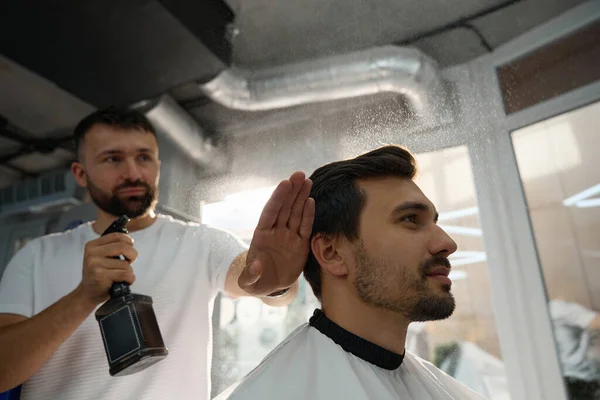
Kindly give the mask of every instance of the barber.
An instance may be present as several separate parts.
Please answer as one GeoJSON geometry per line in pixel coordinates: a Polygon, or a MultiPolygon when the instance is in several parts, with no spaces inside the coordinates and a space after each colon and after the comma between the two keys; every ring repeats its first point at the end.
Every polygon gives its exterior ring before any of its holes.
{"type": "Polygon", "coordinates": [[[309,197],[311,183],[301,171],[280,182],[265,206],[249,246],[230,233],[206,225],[183,222],[154,212],[158,196],[160,161],[155,129],[143,114],[129,109],[108,108],[94,112],[79,123],[74,132],[78,160],[72,164],[72,172],[78,184],[86,188],[97,209],[97,219],[62,233],[43,236],[30,241],[9,262],[0,282],[0,392],[22,385],[21,400],[56,399],[66,400],[105,399],[208,399],[210,391],[211,337],[211,317],[214,298],[219,291],[231,297],[253,296],[272,306],[285,306],[292,301],[298,290],[298,279],[307,257],[314,213],[314,201],[309,197]],[[111,284],[122,281],[135,285],[135,291],[153,297],[155,312],[169,355],[162,361],[138,373],[121,377],[110,377],[106,357],[94,310],[108,299],[111,284]],[[129,215],[128,234],[118,233],[99,236],[120,215],[129,215]],[[125,259],[114,259],[123,254],[125,259]]]}

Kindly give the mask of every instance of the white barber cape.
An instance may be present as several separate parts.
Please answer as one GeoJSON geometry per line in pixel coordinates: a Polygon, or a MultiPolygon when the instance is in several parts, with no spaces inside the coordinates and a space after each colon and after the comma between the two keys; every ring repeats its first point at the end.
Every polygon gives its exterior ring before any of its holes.
{"type": "Polygon", "coordinates": [[[441,400],[452,399],[479,400],[486,399],[431,364],[408,352],[404,356],[388,351],[345,330],[326,317],[318,308],[309,322],[296,329],[251,372],[219,395],[215,400],[369,400],[441,400]]]}

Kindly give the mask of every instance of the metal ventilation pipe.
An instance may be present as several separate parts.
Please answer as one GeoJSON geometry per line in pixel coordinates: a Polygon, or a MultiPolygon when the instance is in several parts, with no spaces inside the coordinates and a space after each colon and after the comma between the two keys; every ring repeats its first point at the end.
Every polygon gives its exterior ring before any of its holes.
{"type": "Polygon", "coordinates": [[[254,71],[250,71],[233,68],[222,72],[213,80],[200,86],[204,94],[216,102],[233,109],[252,111],[268,110],[318,102],[363,96],[384,92],[395,92],[403,96],[413,113],[422,118],[438,118],[447,111],[448,99],[436,62],[417,49],[385,46],[367,50],[269,69],[254,71]]]}
{"type": "Polygon", "coordinates": [[[180,106],[169,95],[164,95],[156,100],[145,100],[134,105],[131,107],[143,112],[159,132],[165,135],[183,151],[200,165],[214,171],[223,171],[227,167],[228,159],[225,153],[222,149],[215,146],[206,136],[196,121],[180,106]]]}

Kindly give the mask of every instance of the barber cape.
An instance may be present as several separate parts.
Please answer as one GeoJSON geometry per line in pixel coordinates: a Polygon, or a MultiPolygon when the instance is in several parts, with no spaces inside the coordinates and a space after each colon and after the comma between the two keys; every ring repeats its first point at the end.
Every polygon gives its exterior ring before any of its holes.
{"type": "Polygon", "coordinates": [[[327,318],[318,308],[308,322],[295,330],[253,370],[218,396],[213,400],[307,400],[407,400],[411,399],[426,400],[458,399],[479,400],[486,399],[440,370],[430,363],[406,351],[404,356],[394,353],[349,332],[327,318]]]}

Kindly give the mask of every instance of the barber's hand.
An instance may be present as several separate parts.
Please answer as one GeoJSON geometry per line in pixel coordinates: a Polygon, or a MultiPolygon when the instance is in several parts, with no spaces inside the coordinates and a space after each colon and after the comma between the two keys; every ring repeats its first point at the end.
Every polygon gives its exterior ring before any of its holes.
{"type": "Polygon", "coordinates": [[[135,281],[135,276],[132,268],[130,264],[137,258],[138,254],[133,245],[133,240],[129,235],[122,233],[112,233],[86,243],[83,260],[83,265],[82,280],[78,288],[85,298],[97,304],[104,302],[110,297],[110,288],[114,282],[126,282],[131,285],[135,281]],[[120,255],[124,256],[126,260],[114,259],[120,255]]]}
{"type": "Polygon", "coordinates": [[[239,277],[238,286],[253,296],[263,296],[291,286],[298,279],[304,268],[309,252],[309,241],[314,219],[315,209],[314,199],[308,197],[313,183],[301,172],[295,172],[289,179],[281,181],[266,204],[261,215],[247,254],[246,266],[239,277]]]}

